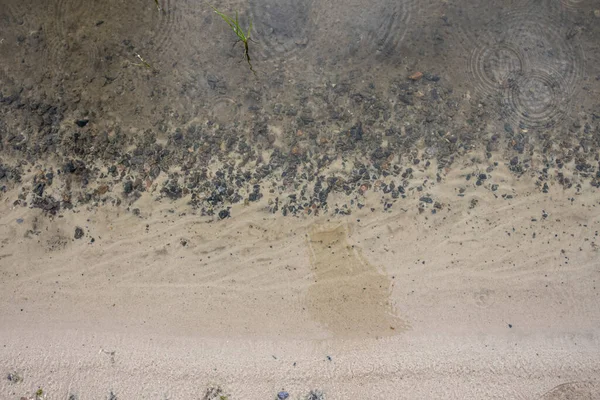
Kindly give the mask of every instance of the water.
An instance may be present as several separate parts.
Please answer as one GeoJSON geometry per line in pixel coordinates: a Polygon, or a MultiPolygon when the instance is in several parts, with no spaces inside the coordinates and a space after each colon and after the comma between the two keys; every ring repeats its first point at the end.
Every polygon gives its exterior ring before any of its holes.
{"type": "MultiPolygon", "coordinates": [[[[528,0],[495,2],[492,7],[487,1],[383,0],[367,3],[360,0],[344,0],[330,2],[253,0],[249,2],[224,1],[215,6],[232,15],[238,10],[243,27],[254,21],[250,51],[257,74],[253,76],[243,58],[243,45],[235,44],[233,32],[207,5],[197,1],[161,0],[161,12],[151,0],[88,2],[81,0],[24,1],[4,0],[0,15],[0,76],[4,98],[18,93],[20,105],[15,113],[8,102],[3,102],[3,122],[8,128],[29,132],[17,151],[35,160],[49,150],[70,158],[64,144],[72,119],[90,118],[89,136],[79,156],[113,160],[114,154],[100,154],[98,140],[111,134],[121,142],[115,146],[120,158],[130,154],[124,144],[136,143],[144,131],[168,148],[177,129],[182,131],[196,152],[210,146],[211,151],[191,163],[208,163],[213,157],[230,157],[243,141],[255,163],[265,151],[310,158],[339,155],[342,132],[360,122],[366,132],[359,145],[343,151],[362,156],[380,147],[385,138],[389,151],[398,154],[424,150],[416,145],[417,140],[428,141],[427,148],[441,159],[450,157],[457,149],[447,148],[447,135],[459,135],[457,146],[486,141],[489,133],[507,124],[527,132],[529,140],[541,131],[545,135],[563,135],[565,129],[584,120],[595,123],[593,112],[598,91],[598,3],[593,1],[528,0]],[[56,117],[38,124],[40,104],[55,109],[56,117]],[[417,71],[426,75],[416,82],[406,78],[417,71]],[[143,66],[140,57],[152,67],[143,66]]],[[[158,161],[144,156],[144,165],[158,161]]],[[[178,163],[190,154],[176,155],[178,163]]],[[[182,151],[177,145],[170,152],[182,151]]]]}

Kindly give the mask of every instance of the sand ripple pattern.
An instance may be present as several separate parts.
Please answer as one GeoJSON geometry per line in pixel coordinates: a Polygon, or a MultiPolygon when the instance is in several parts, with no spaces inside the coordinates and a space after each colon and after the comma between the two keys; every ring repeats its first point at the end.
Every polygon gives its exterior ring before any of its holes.
{"type": "Polygon", "coordinates": [[[560,3],[563,8],[568,10],[575,11],[581,9],[586,5],[586,1],[584,0],[560,0],[560,3]]]}
{"type": "Polygon", "coordinates": [[[83,0],[53,0],[50,6],[50,13],[52,17],[46,25],[47,37],[49,52],[56,61],[63,61],[67,53],[79,50],[88,54],[89,61],[96,60],[100,57],[99,44],[102,40],[116,40],[117,42],[133,49],[127,56],[135,60],[135,53],[142,53],[145,58],[155,61],[158,56],[172,51],[176,44],[184,38],[184,32],[187,26],[181,22],[187,2],[180,0],[159,0],[160,10],[158,10],[154,1],[138,0],[123,2],[110,1],[104,2],[90,2],[83,0]]]}
{"type": "Polygon", "coordinates": [[[460,22],[459,40],[470,51],[469,64],[469,71],[477,92],[485,96],[501,97],[506,117],[523,127],[546,127],[553,126],[568,115],[569,107],[584,73],[584,54],[578,43],[578,32],[548,16],[534,6],[530,6],[510,11],[505,11],[493,20],[479,21],[467,18],[468,22],[460,22]]]}
{"type": "Polygon", "coordinates": [[[5,31],[13,34],[18,33],[25,36],[31,36],[34,32],[38,31],[41,23],[48,13],[48,4],[45,2],[37,2],[34,0],[3,0],[0,4],[0,32],[5,31]]]}
{"type": "Polygon", "coordinates": [[[405,39],[412,15],[413,16],[415,3],[407,1],[401,1],[397,2],[387,2],[383,4],[375,18],[369,23],[370,33],[369,42],[376,45],[376,55],[392,56],[397,53],[399,47],[405,39]]]}
{"type": "Polygon", "coordinates": [[[378,62],[391,61],[396,61],[405,55],[401,47],[407,44],[409,36],[414,33],[417,37],[421,28],[442,15],[443,3],[435,0],[375,0],[366,7],[362,0],[335,0],[331,3],[320,3],[314,14],[315,35],[316,39],[323,50],[319,52],[318,57],[324,60],[331,60],[331,64],[338,66],[344,64],[348,64],[354,67],[363,62],[371,63],[374,59],[378,62]]]}
{"type": "Polygon", "coordinates": [[[34,9],[34,5],[29,1],[11,0],[4,1],[0,9],[0,22],[3,27],[11,27],[23,25],[27,20],[31,18],[31,13],[34,9]]]}
{"type": "Polygon", "coordinates": [[[250,0],[250,13],[253,23],[253,31],[251,36],[257,43],[253,47],[261,59],[274,59],[292,54],[306,47],[309,41],[313,0],[250,0]]]}
{"type": "Polygon", "coordinates": [[[181,22],[183,8],[181,2],[176,2],[176,0],[158,0],[161,8],[160,11],[154,8],[151,13],[151,23],[152,29],[149,35],[149,47],[152,48],[153,54],[162,54],[170,50],[175,44],[179,31],[184,29],[184,26],[181,22]]]}
{"type": "MultiPolygon", "coordinates": [[[[78,32],[85,23],[92,23],[88,18],[88,8],[84,0],[55,0],[50,3],[49,15],[51,16],[45,25],[46,39],[48,53],[48,57],[54,67],[60,67],[72,46],[76,43],[78,32]]],[[[87,46],[88,52],[91,48],[87,46]]]]}

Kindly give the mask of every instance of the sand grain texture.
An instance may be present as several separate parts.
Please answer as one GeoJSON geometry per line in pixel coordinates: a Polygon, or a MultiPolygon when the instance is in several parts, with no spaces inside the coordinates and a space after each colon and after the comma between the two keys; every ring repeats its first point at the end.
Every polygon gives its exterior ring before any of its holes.
{"type": "Polygon", "coordinates": [[[218,385],[233,398],[268,399],[284,388],[297,398],[318,387],[329,399],[374,398],[441,398],[600,399],[599,287],[598,200],[594,194],[573,195],[555,190],[548,194],[526,192],[530,184],[504,175],[515,198],[507,200],[488,192],[469,191],[465,197],[457,197],[452,187],[460,184],[461,170],[454,171],[445,183],[430,189],[445,207],[435,214],[415,210],[416,191],[391,213],[373,213],[366,208],[348,217],[285,218],[263,213],[259,207],[236,208],[232,219],[216,222],[177,212],[178,204],[148,203],[140,217],[116,208],[97,208],[50,220],[37,210],[14,209],[6,202],[2,205],[0,263],[0,365],[23,376],[22,383],[0,380],[0,397],[10,399],[29,394],[42,387],[48,398],[106,398],[112,390],[119,398],[199,398],[209,385],[218,385]],[[74,226],[84,227],[85,237],[73,240],[74,226]]]}

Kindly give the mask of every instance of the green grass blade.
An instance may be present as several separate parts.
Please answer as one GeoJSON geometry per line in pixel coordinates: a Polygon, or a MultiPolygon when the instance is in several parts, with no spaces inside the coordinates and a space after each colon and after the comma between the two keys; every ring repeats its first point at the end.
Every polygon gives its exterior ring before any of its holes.
{"type": "Polygon", "coordinates": [[[219,11],[213,6],[211,4],[211,8],[213,8],[214,12],[218,14],[235,32],[235,26],[234,21],[232,21],[232,19],[223,13],[219,11]]]}

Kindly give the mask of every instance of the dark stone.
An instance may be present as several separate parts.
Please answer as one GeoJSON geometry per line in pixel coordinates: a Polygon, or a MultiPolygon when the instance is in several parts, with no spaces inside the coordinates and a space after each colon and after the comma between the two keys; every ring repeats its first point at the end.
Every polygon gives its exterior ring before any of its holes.
{"type": "Polygon", "coordinates": [[[350,137],[353,141],[359,141],[363,139],[363,134],[362,123],[359,122],[354,126],[350,129],[349,133],[350,137]]]}
{"type": "Polygon", "coordinates": [[[518,156],[513,157],[510,161],[510,165],[512,166],[516,166],[519,162],[519,160],[518,156]]]}
{"type": "Polygon", "coordinates": [[[403,102],[404,104],[408,105],[412,105],[413,103],[412,99],[409,95],[405,94],[401,94],[400,96],[399,94],[399,100],[403,102]]]}
{"type": "Polygon", "coordinates": [[[230,217],[230,211],[226,209],[222,210],[221,210],[218,215],[220,220],[230,217]]]}
{"type": "Polygon", "coordinates": [[[129,180],[123,183],[123,190],[124,194],[128,195],[129,194],[132,192],[133,192],[133,182],[129,180]]]}
{"type": "Polygon", "coordinates": [[[288,398],[289,397],[289,393],[285,391],[280,391],[277,396],[278,400],[284,400],[288,398]]]}
{"type": "Polygon", "coordinates": [[[12,373],[8,373],[7,378],[10,382],[14,383],[18,383],[22,381],[23,379],[18,373],[14,372],[12,373]]]}
{"type": "Polygon", "coordinates": [[[424,196],[419,199],[420,201],[428,204],[432,204],[433,202],[433,201],[430,197],[424,196]]]}
{"type": "Polygon", "coordinates": [[[76,167],[73,161],[69,160],[65,165],[64,164],[63,171],[69,173],[73,173],[76,171],[76,167]]]}
{"type": "Polygon", "coordinates": [[[160,174],[161,171],[160,167],[155,165],[155,166],[152,167],[149,174],[152,179],[156,179],[160,174]]]}
{"type": "Polygon", "coordinates": [[[84,230],[81,228],[80,227],[76,227],[75,229],[74,238],[77,239],[81,239],[84,235],[84,230]]]}
{"type": "Polygon", "coordinates": [[[75,121],[76,125],[82,128],[86,126],[89,122],[89,120],[87,119],[82,119],[75,121]]]}
{"type": "Polygon", "coordinates": [[[378,159],[378,160],[386,158],[390,155],[390,152],[385,150],[380,147],[379,146],[372,154],[372,158],[374,159],[378,159]]]}
{"type": "Polygon", "coordinates": [[[40,197],[43,196],[44,188],[45,188],[45,184],[41,182],[38,182],[33,189],[33,193],[40,197]]]}
{"type": "Polygon", "coordinates": [[[182,189],[175,180],[170,180],[172,181],[168,181],[166,185],[161,189],[161,193],[165,194],[166,195],[173,200],[179,199],[183,196],[183,192],[182,189]]]}
{"type": "Polygon", "coordinates": [[[76,174],[81,174],[86,171],[86,167],[84,162],[80,160],[69,160],[63,167],[63,171],[67,173],[76,174]]]}
{"type": "Polygon", "coordinates": [[[36,208],[39,208],[53,215],[57,213],[60,209],[60,202],[49,196],[41,198],[37,198],[33,201],[32,206],[36,208]]]}

